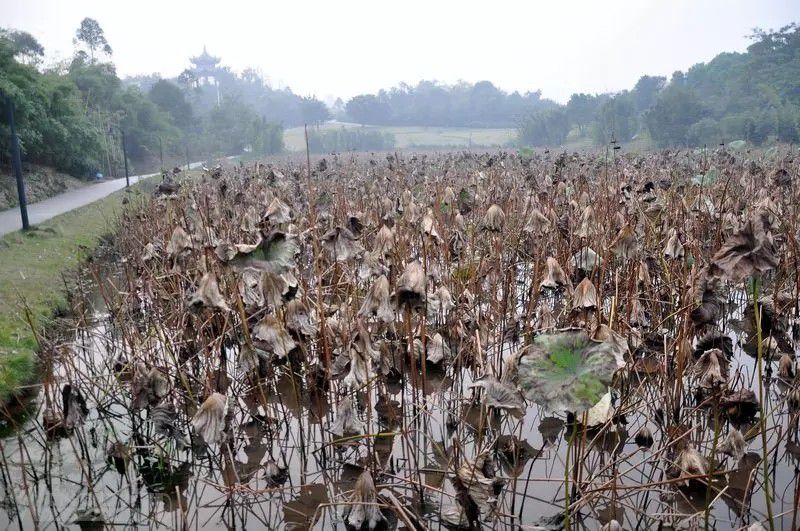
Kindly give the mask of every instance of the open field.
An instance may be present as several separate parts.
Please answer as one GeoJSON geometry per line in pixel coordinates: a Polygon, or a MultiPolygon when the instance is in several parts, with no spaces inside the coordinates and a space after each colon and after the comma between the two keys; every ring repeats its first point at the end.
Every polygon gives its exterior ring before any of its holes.
{"type": "MultiPolygon", "coordinates": [[[[429,127],[415,126],[364,126],[357,124],[331,122],[318,127],[322,129],[337,129],[343,127],[349,129],[364,128],[394,134],[397,148],[426,147],[467,147],[471,145],[478,146],[502,146],[516,138],[516,130],[512,128],[498,129],[462,128],[429,127]]],[[[305,151],[304,131],[303,127],[288,128],[283,135],[286,149],[290,151],[305,151]]]]}

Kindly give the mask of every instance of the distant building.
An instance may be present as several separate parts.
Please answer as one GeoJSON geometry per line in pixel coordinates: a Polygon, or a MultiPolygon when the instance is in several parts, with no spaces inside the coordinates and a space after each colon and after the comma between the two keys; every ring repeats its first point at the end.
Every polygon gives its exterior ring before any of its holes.
{"type": "Polygon", "coordinates": [[[194,79],[195,86],[208,85],[217,85],[217,81],[216,77],[219,70],[219,66],[220,58],[210,55],[204,45],[203,52],[198,56],[190,58],[190,61],[193,66],[189,69],[194,79]]]}

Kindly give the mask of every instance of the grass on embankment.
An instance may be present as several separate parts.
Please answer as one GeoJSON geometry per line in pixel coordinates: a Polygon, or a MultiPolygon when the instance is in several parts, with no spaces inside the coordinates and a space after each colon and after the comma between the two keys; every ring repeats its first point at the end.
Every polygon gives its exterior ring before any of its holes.
{"type": "MultiPolygon", "coordinates": [[[[62,273],[76,269],[93,251],[102,237],[113,233],[123,199],[129,192],[121,190],[91,204],[58,216],[35,227],[29,233],[17,232],[6,235],[0,239],[0,404],[8,399],[15,390],[34,381],[36,374],[36,338],[27,320],[25,306],[29,309],[32,321],[37,330],[43,329],[57,310],[65,308],[66,302],[62,273]]],[[[154,180],[144,181],[131,187],[134,192],[152,187],[154,180]]]]}

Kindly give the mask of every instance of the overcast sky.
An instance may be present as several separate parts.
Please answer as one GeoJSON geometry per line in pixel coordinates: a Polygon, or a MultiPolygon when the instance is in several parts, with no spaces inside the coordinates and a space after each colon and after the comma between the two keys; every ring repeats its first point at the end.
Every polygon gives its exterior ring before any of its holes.
{"type": "Polygon", "coordinates": [[[328,100],[335,96],[348,97],[422,79],[433,79],[445,82],[490,80],[505,91],[542,89],[544,96],[564,102],[574,92],[604,92],[630,88],[642,73],[667,75],[712,58],[721,51],[744,51],[752,27],[775,28],[800,19],[800,0],[637,0],[583,1],[483,0],[323,1],[157,0],[1,0],[0,26],[30,31],[44,46],[49,60],[71,56],[73,35],[83,17],[98,19],[114,52],[113,59],[121,76],[157,72],[171,78],[188,66],[188,57],[199,53],[204,45],[237,72],[249,66],[259,69],[273,84],[291,87],[295,92],[328,100]]]}

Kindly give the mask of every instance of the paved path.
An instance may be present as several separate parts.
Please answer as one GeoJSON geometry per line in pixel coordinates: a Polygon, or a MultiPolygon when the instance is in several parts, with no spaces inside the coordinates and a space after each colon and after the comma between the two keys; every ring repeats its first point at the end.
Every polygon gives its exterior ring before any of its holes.
{"type": "MultiPolygon", "coordinates": [[[[28,216],[31,226],[41,223],[61,214],[86,205],[103,198],[118,190],[125,188],[126,180],[124,177],[86,186],[60,194],[39,202],[28,204],[28,216]]],[[[10,209],[0,212],[0,236],[22,229],[22,225],[19,207],[10,209]]],[[[132,184],[158,173],[129,177],[132,184]]],[[[196,168],[202,165],[202,162],[195,162],[190,164],[190,169],[196,168]]]]}

